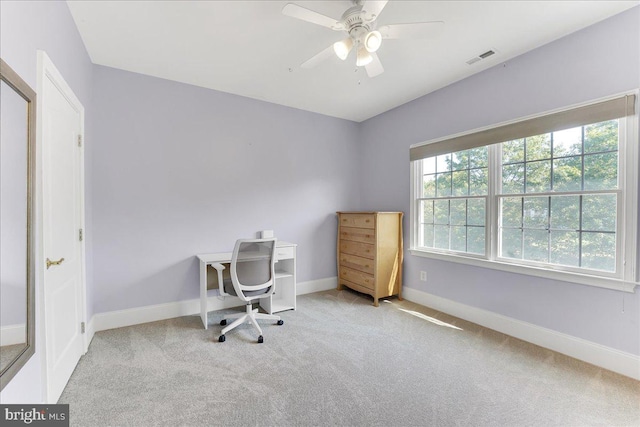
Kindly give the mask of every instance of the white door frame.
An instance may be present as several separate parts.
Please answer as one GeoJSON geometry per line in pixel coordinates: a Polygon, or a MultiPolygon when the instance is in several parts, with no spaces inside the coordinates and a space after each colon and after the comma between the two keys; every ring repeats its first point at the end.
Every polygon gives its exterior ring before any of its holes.
{"type": "MultiPolygon", "coordinates": [[[[36,171],[36,206],[36,229],[38,230],[36,240],[37,249],[36,258],[36,293],[40,302],[39,307],[36,311],[39,317],[38,325],[40,332],[37,336],[38,341],[37,346],[42,354],[41,360],[42,372],[42,394],[44,403],[58,403],[49,401],[49,374],[47,366],[47,336],[45,324],[45,308],[44,289],[46,285],[44,280],[45,272],[44,235],[48,234],[44,228],[43,195],[44,182],[43,131],[43,107],[48,100],[43,95],[44,78],[48,78],[73,107],[79,112],[81,121],[80,130],[82,145],[79,151],[80,161],[80,204],[81,208],[80,217],[81,226],[86,236],[85,219],[85,167],[84,148],[85,144],[84,131],[84,124],[85,118],[83,106],[46,53],[45,51],[37,50],[37,98],[36,159],[37,164],[36,171]]],[[[85,246],[86,237],[81,241],[80,257],[81,271],[81,320],[85,325],[85,332],[82,337],[83,353],[87,351],[89,343],[87,325],[86,276],[86,261],[85,246]]]]}

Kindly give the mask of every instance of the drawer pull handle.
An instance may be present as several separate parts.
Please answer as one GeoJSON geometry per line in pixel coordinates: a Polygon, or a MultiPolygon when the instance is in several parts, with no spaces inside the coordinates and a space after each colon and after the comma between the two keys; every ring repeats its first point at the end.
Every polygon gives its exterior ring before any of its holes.
{"type": "Polygon", "coordinates": [[[365,222],[368,223],[371,221],[368,219],[366,219],[365,222]]]}

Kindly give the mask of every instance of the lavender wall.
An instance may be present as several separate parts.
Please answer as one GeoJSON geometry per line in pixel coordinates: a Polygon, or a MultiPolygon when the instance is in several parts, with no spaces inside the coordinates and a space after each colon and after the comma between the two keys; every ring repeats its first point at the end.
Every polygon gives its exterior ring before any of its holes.
{"type": "MultiPolygon", "coordinates": [[[[361,134],[364,155],[362,165],[363,204],[366,209],[401,210],[407,213],[405,221],[405,240],[409,242],[409,145],[634,89],[640,87],[640,6],[628,11],[383,114],[362,123],[361,134]]],[[[640,292],[632,294],[416,257],[407,253],[405,259],[405,286],[555,330],[634,354],[640,355],[640,292]],[[429,281],[426,285],[418,280],[420,270],[427,270],[429,281]]]]}
{"type": "Polygon", "coordinates": [[[230,251],[238,237],[252,237],[261,229],[273,229],[279,239],[297,243],[299,282],[335,276],[336,211],[357,208],[359,204],[359,164],[358,124],[206,89],[95,65],[94,72],[95,141],[93,194],[95,313],[198,298],[198,253],[230,251]]]}
{"type": "MultiPolygon", "coordinates": [[[[92,66],[65,1],[6,1],[0,1],[0,56],[36,91],[37,61],[37,49],[45,50],[84,106],[86,114],[85,130],[88,142],[91,141],[91,115],[92,66]]],[[[42,383],[41,360],[42,340],[36,342],[36,353],[0,394],[1,403],[42,403],[42,383]]],[[[91,186],[91,147],[88,143],[85,150],[86,174],[86,208],[87,228],[91,230],[91,194],[89,190],[91,186]]],[[[87,241],[88,279],[88,302],[89,316],[93,312],[91,302],[93,298],[91,276],[91,237],[89,233],[87,241]]],[[[40,321],[39,316],[41,300],[36,298],[36,334],[40,333],[40,321]]],[[[36,284],[38,295],[41,283],[36,284]]]]}

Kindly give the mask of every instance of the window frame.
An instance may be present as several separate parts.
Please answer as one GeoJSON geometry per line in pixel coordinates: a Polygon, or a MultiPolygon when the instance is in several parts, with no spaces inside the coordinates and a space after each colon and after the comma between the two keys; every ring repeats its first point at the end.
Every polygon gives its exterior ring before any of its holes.
{"type": "MultiPolygon", "coordinates": [[[[500,199],[509,195],[501,194],[502,176],[501,143],[488,145],[488,172],[489,176],[486,212],[486,225],[485,256],[434,248],[418,247],[420,226],[420,200],[424,198],[420,192],[422,177],[422,160],[410,161],[410,253],[415,256],[442,260],[557,280],[629,292],[634,292],[635,286],[639,285],[637,272],[638,256],[637,250],[638,216],[638,139],[639,115],[637,106],[635,114],[619,118],[618,175],[618,189],[609,191],[618,193],[618,209],[616,219],[616,272],[610,272],[574,267],[539,263],[530,261],[499,257],[499,233],[500,199]]],[[[570,110],[627,95],[636,95],[636,104],[638,97],[638,90],[624,93],[493,125],[412,145],[411,148],[488,130],[551,114],[570,110]]],[[[568,193],[537,193],[517,194],[518,197],[552,195],[564,195],[568,193]]],[[[591,193],[581,191],[576,193],[591,193]]]]}

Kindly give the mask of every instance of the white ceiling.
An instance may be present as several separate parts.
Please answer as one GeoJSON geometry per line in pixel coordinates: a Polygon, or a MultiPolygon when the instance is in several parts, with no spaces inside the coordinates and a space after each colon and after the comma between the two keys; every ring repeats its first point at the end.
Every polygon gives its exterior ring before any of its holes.
{"type": "MultiPolygon", "coordinates": [[[[313,69],[301,69],[300,64],[333,43],[343,38],[345,34],[282,15],[281,10],[289,1],[217,1],[68,1],[69,7],[92,61],[97,64],[186,83],[358,122],[374,116],[637,5],[638,1],[390,1],[379,16],[378,25],[426,21],[445,21],[444,32],[435,40],[385,40],[377,53],[386,71],[379,76],[369,79],[364,69],[357,69],[353,53],[345,62],[333,57],[313,69]],[[493,48],[498,54],[469,66],[465,61],[493,48]]],[[[337,19],[353,4],[349,1],[296,1],[290,1],[337,19]]]]}

